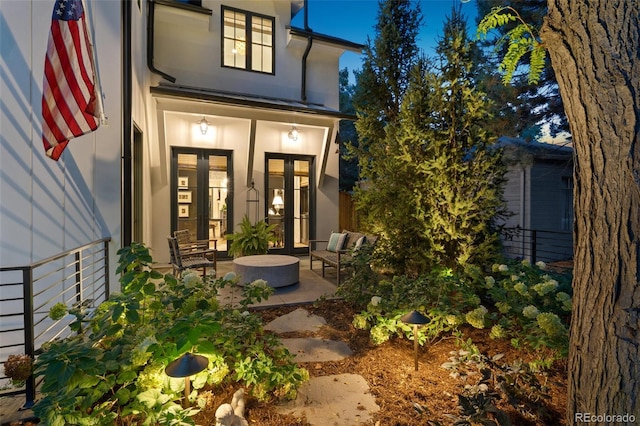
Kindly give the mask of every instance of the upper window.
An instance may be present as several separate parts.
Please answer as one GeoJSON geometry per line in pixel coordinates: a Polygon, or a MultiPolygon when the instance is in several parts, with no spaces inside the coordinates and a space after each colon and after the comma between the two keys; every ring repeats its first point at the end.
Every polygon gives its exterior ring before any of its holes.
{"type": "Polygon", "coordinates": [[[274,18],[236,9],[228,8],[223,6],[223,37],[222,46],[223,66],[273,74],[274,54],[273,42],[274,38],[274,18]]]}

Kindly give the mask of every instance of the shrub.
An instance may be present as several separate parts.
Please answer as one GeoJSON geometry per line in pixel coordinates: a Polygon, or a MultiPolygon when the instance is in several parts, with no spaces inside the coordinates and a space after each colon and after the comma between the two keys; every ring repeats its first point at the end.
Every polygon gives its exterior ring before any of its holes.
{"type": "Polygon", "coordinates": [[[492,323],[500,326],[500,333],[492,333],[492,338],[513,338],[512,343],[519,344],[521,340],[533,349],[547,347],[557,351],[559,356],[566,357],[568,350],[568,332],[567,328],[571,307],[571,276],[548,272],[544,263],[540,262],[534,265],[525,260],[521,262],[508,262],[492,265],[492,275],[485,278],[485,297],[497,308],[490,317],[492,323]]]}
{"type": "MultiPolygon", "coordinates": [[[[163,372],[167,364],[187,352],[195,352],[210,359],[208,367],[193,377],[190,400],[197,401],[200,389],[226,381],[237,381],[260,399],[293,397],[298,386],[308,378],[308,373],[296,366],[290,353],[282,346],[274,335],[264,333],[260,317],[232,306],[221,306],[216,295],[221,287],[238,285],[233,274],[218,279],[208,276],[203,279],[191,271],[185,271],[182,280],[150,270],[151,259],[145,246],[135,244],[119,251],[122,293],[114,293],[89,316],[84,312],[72,312],[85,327],[78,329],[78,335],[46,345],[36,363],[34,373],[44,378],[41,389],[43,397],[34,407],[35,414],[47,425],[80,424],[113,424],[117,421],[130,424],[193,424],[190,418],[197,410],[183,409],[179,403],[184,389],[184,380],[171,378],[163,372]]],[[[272,289],[258,284],[246,286],[239,304],[241,308],[268,296],[272,289]]]]}
{"type": "Polygon", "coordinates": [[[414,309],[421,312],[431,319],[429,323],[419,329],[418,339],[421,345],[428,339],[433,338],[442,332],[454,330],[465,321],[465,312],[478,308],[481,300],[475,293],[477,278],[471,269],[465,274],[456,274],[450,269],[445,268],[414,278],[404,275],[400,275],[389,278],[374,277],[365,266],[370,255],[358,253],[355,257],[353,273],[338,290],[338,294],[362,311],[354,317],[353,325],[358,329],[369,329],[373,343],[382,344],[394,336],[403,336],[413,339],[413,328],[400,321],[401,316],[414,309]]]}

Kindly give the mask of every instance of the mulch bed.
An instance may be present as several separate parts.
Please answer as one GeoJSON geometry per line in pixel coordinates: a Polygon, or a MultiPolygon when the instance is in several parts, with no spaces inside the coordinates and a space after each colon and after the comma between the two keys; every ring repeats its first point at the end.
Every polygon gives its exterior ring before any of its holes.
{"type": "MultiPolygon", "coordinates": [[[[413,342],[405,339],[394,339],[379,346],[373,345],[367,331],[357,330],[351,324],[354,312],[344,301],[321,301],[313,305],[279,307],[259,310],[265,324],[302,306],[311,313],[325,318],[328,324],[315,333],[288,333],[281,337],[318,337],[348,342],[353,352],[352,356],[340,361],[303,364],[312,377],[347,373],[358,374],[365,378],[381,410],[373,416],[373,425],[452,425],[455,421],[447,415],[459,415],[458,394],[462,392],[465,382],[460,378],[454,378],[441,365],[449,359],[451,351],[459,350],[453,338],[445,338],[419,349],[419,369],[415,372],[413,342]]],[[[516,408],[504,400],[497,401],[496,407],[508,414],[512,424],[520,426],[555,425],[565,425],[566,395],[566,365],[556,365],[552,371],[537,376],[538,380],[548,387],[549,399],[541,406],[548,413],[545,420],[535,420],[524,412],[528,401],[522,401],[516,408]]],[[[465,338],[470,337],[482,352],[490,357],[499,353],[505,354],[499,363],[506,364],[521,359],[528,361],[534,358],[534,354],[513,348],[508,342],[488,339],[488,330],[465,329],[465,338]]],[[[262,404],[248,397],[245,415],[250,425],[275,426],[308,425],[307,420],[278,414],[271,404],[262,404]]],[[[199,414],[197,418],[198,424],[215,424],[214,410],[222,403],[229,402],[236,387],[230,387],[212,393],[210,407],[199,414]]],[[[470,376],[466,383],[474,384],[479,380],[479,376],[470,376]]]]}

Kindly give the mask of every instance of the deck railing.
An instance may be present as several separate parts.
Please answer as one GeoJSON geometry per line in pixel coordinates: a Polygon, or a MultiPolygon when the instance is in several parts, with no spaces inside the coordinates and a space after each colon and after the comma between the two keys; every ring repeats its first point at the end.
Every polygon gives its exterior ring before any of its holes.
{"type": "Polygon", "coordinates": [[[572,233],[566,232],[538,230],[516,227],[514,228],[503,228],[501,234],[501,238],[503,246],[503,253],[507,258],[526,259],[534,263],[538,261],[551,262],[569,260],[573,258],[573,246],[572,233]]]}
{"type": "MultiPolygon", "coordinates": [[[[91,310],[107,299],[110,291],[109,282],[109,254],[108,245],[111,238],[104,238],[25,266],[0,268],[0,361],[3,366],[11,354],[26,354],[34,359],[42,344],[57,338],[64,338],[72,334],[68,326],[75,318],[69,315],[57,321],[52,320],[48,315],[52,306],[58,303],[63,303],[69,307],[81,307],[91,310]]],[[[26,398],[25,407],[30,407],[34,404],[36,385],[33,375],[22,388],[12,388],[3,368],[0,380],[0,396],[16,395],[24,393],[26,398]]]]}

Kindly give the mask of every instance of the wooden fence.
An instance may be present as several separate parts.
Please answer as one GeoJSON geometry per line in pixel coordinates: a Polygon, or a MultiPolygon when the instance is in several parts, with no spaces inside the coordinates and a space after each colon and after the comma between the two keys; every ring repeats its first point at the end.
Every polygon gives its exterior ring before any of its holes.
{"type": "Polygon", "coordinates": [[[339,194],[339,229],[344,230],[356,231],[359,230],[359,224],[360,224],[357,212],[356,211],[355,204],[350,193],[341,191],[339,194]]]}

